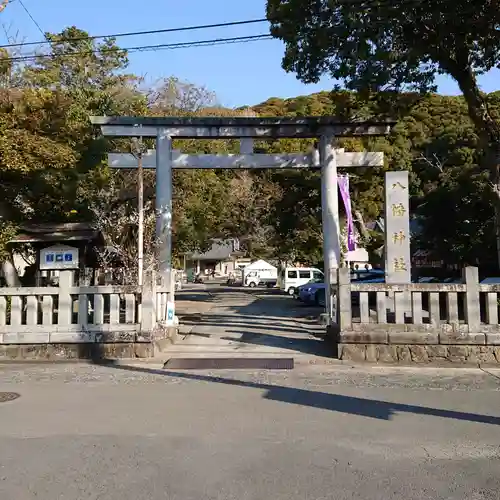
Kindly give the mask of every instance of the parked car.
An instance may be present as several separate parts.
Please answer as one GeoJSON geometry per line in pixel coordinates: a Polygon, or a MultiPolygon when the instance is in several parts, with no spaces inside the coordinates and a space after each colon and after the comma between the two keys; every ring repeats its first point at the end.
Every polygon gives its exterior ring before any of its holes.
{"type": "Polygon", "coordinates": [[[292,296],[296,295],[297,290],[300,286],[308,284],[312,280],[324,279],[323,272],[316,268],[302,268],[290,267],[282,270],[280,278],[280,289],[289,295],[292,296]]]}
{"type": "MultiPolygon", "coordinates": [[[[306,284],[299,286],[294,296],[306,304],[312,304],[320,306],[325,304],[325,293],[326,285],[323,279],[319,279],[315,280],[312,280],[306,284]]],[[[384,270],[356,270],[351,273],[351,282],[357,282],[361,281],[366,282],[384,282],[384,270]]]]}
{"type": "Polygon", "coordinates": [[[434,277],[420,277],[415,281],[418,283],[424,283],[422,284],[431,283],[438,283],[439,281],[439,279],[434,277]]]}
{"type": "Polygon", "coordinates": [[[315,280],[312,280],[308,283],[297,288],[297,298],[302,302],[306,304],[313,304],[318,305],[318,299],[320,295],[318,292],[325,289],[326,286],[323,279],[319,279],[315,280]]]}
{"type": "MultiPolygon", "coordinates": [[[[370,271],[365,275],[362,276],[357,279],[351,281],[355,283],[373,284],[378,283],[385,283],[385,275],[384,271],[378,270],[373,270],[375,271],[370,271]]],[[[360,300],[359,292],[351,292],[351,301],[353,305],[358,305],[360,300]]],[[[373,303],[375,302],[375,294],[369,294],[369,301],[373,303]]]]}
{"type": "Polygon", "coordinates": [[[376,278],[381,276],[385,276],[385,271],[380,269],[360,269],[356,270],[351,270],[350,277],[351,281],[357,281],[363,279],[369,279],[376,278]]]}

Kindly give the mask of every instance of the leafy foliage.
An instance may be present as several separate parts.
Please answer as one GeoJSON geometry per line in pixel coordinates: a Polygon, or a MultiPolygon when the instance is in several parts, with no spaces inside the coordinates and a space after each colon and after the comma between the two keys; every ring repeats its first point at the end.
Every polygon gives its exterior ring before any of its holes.
{"type": "MultiPolygon", "coordinates": [[[[75,27],[49,37],[53,42],[49,51],[30,65],[17,68],[1,56],[0,72],[9,77],[0,85],[0,216],[2,220],[0,258],[7,259],[6,244],[20,224],[27,222],[92,221],[102,230],[110,258],[117,256],[131,268],[136,260],[137,210],[136,171],[108,170],[105,159],[108,151],[130,152],[130,142],[103,138],[88,120],[90,115],[186,115],[229,116],[252,113],[263,116],[334,115],[346,120],[392,117],[399,121],[389,138],[340,139],[338,146],[350,151],[372,150],[385,152],[385,167],[349,170],[356,223],[371,248],[380,247],[380,237],[366,228],[366,223],[383,215],[383,174],[386,169],[408,169],[411,173],[412,209],[421,229],[414,241],[417,248],[431,251],[436,257],[450,263],[477,262],[485,265],[494,260],[495,224],[491,207],[496,203],[490,179],[483,167],[482,138],[470,114],[470,105],[466,98],[389,91],[365,94],[344,89],[287,99],[274,98],[250,108],[232,110],[221,107],[212,92],[172,77],[157,83],[152,89],[140,89],[140,79],[126,73],[127,55],[111,40],[97,42],[75,27]],[[68,58],[68,50],[80,55],[68,58]]],[[[250,256],[316,263],[322,260],[320,177],[318,171],[245,171],[175,170],[174,175],[174,205],[173,238],[175,258],[180,261],[181,253],[206,249],[214,238],[237,237],[250,256]]],[[[146,260],[153,255],[155,238],[155,173],[145,171],[146,260]]],[[[235,140],[176,140],[173,146],[187,153],[236,153],[239,145],[235,140]]],[[[255,151],[265,153],[304,152],[314,146],[311,140],[255,141],[255,151]]],[[[496,120],[500,111],[500,92],[484,96],[490,115],[496,120]]],[[[306,9],[305,26],[295,31],[299,37],[307,29],[319,36],[307,17],[316,11],[306,9]]],[[[314,57],[309,63],[313,78],[314,57]]]]}
{"type": "Polygon", "coordinates": [[[268,0],[267,11],[273,34],[285,42],[286,48],[283,65],[286,70],[296,72],[299,78],[308,82],[316,82],[323,73],[329,73],[335,78],[344,81],[348,87],[354,90],[367,90],[378,91],[388,86],[402,91],[405,86],[421,91],[431,90],[436,72],[448,73],[459,81],[459,72],[467,69],[476,73],[483,73],[498,65],[500,60],[500,39],[498,33],[500,14],[497,3],[491,1],[472,3],[467,0],[431,0],[413,1],[369,0],[358,2],[346,2],[342,0],[268,0]]]}
{"type": "Polygon", "coordinates": [[[325,72],[345,84],[347,88],[369,95],[382,90],[416,90],[422,93],[435,90],[435,75],[447,74],[457,82],[463,94],[469,116],[475,128],[479,145],[484,155],[480,164],[489,174],[492,205],[496,216],[494,227],[496,233],[497,262],[500,267],[500,122],[492,108],[494,104],[480,92],[477,77],[500,65],[500,10],[496,1],[472,2],[465,0],[424,0],[416,2],[409,0],[367,0],[353,3],[340,0],[267,0],[267,11],[272,34],[285,42],[284,68],[297,74],[298,78],[306,82],[315,82],[325,72]]]}

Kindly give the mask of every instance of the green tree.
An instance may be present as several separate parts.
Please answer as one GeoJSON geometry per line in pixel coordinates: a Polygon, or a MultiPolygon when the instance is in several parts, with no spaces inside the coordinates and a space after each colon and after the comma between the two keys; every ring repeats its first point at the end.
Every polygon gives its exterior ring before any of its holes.
{"type": "MultiPolygon", "coordinates": [[[[273,172],[272,179],[281,189],[282,197],[275,202],[271,222],[275,228],[275,246],[284,260],[300,260],[312,263],[322,261],[322,232],[320,178],[319,171],[287,171],[273,172]]],[[[333,91],[286,99],[273,98],[252,108],[259,113],[266,116],[290,116],[294,117],[307,116],[335,115],[347,120],[359,117],[368,117],[378,114],[387,101],[381,98],[368,101],[349,91],[333,91]]],[[[380,216],[383,209],[383,176],[384,168],[371,168],[369,169],[349,169],[353,206],[360,231],[368,240],[370,235],[364,223],[380,216]]],[[[401,148],[395,147],[390,143],[400,137],[395,135],[390,140],[344,139],[338,141],[338,147],[344,147],[348,151],[374,150],[383,151],[386,155],[388,166],[406,155],[401,148]]],[[[313,146],[315,141],[288,139],[258,144],[262,152],[300,152],[309,151],[313,146]]]]}
{"type": "Polygon", "coordinates": [[[469,115],[479,139],[479,146],[485,153],[484,163],[489,173],[491,198],[495,211],[498,260],[500,266],[500,125],[496,115],[492,112],[489,98],[481,93],[477,80],[478,76],[500,65],[500,36],[497,28],[500,23],[500,10],[497,1],[472,2],[465,0],[424,0],[420,1],[372,0],[349,2],[342,0],[267,0],[267,11],[272,34],[285,42],[284,70],[295,72],[302,81],[315,82],[325,73],[343,82],[348,88],[371,93],[384,89],[392,88],[397,90],[412,89],[423,92],[435,89],[435,74],[447,74],[457,82],[463,94],[469,115]]]}
{"type": "MultiPolygon", "coordinates": [[[[5,234],[10,234],[15,227],[25,222],[63,221],[68,219],[75,208],[84,219],[90,217],[89,203],[96,192],[95,185],[82,194],[86,176],[101,164],[103,153],[112,148],[109,142],[98,137],[89,120],[90,114],[124,114],[145,109],[146,98],[138,92],[132,79],[123,74],[127,60],[111,39],[100,43],[89,38],[87,34],[75,28],[70,28],[57,35],[46,34],[52,42],[47,53],[41,54],[31,63],[21,67],[15,66],[16,60],[2,56],[2,74],[15,77],[15,88],[6,80],[0,92],[0,215],[2,222],[12,228],[5,234]]],[[[2,253],[8,238],[3,238],[2,253]]]]}

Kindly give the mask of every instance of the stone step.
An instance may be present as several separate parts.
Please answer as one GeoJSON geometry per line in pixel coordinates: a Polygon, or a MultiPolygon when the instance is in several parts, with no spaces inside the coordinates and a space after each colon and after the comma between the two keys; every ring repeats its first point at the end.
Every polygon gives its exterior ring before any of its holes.
{"type": "Polygon", "coordinates": [[[198,344],[182,345],[176,344],[169,347],[164,352],[173,353],[202,352],[219,352],[223,353],[238,352],[256,352],[256,351],[268,353],[273,352],[283,352],[294,353],[299,352],[292,349],[260,345],[236,344],[231,345],[205,344],[198,344]]]}
{"type": "Polygon", "coordinates": [[[170,359],[181,358],[243,358],[247,357],[254,358],[293,358],[295,363],[299,365],[323,365],[344,364],[339,360],[332,357],[310,355],[306,354],[298,354],[292,351],[270,351],[266,352],[258,351],[227,351],[223,352],[219,351],[203,351],[195,352],[191,351],[185,352],[171,352],[170,350],[160,354],[154,358],[156,363],[164,363],[170,359]]]}

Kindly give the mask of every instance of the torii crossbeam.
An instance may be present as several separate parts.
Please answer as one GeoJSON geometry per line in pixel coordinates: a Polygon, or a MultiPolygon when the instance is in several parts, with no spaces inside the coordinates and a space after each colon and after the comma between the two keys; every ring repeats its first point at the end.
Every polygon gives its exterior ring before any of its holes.
{"type": "MultiPolygon", "coordinates": [[[[100,126],[104,135],[126,137],[156,137],[156,150],[151,150],[143,156],[143,168],[156,168],[157,235],[160,241],[159,262],[160,271],[170,292],[167,301],[173,302],[174,291],[171,258],[172,180],[172,168],[299,168],[322,167],[322,214],[323,224],[325,280],[328,290],[330,290],[332,271],[340,266],[341,253],[337,181],[337,167],[372,166],[383,165],[383,153],[348,153],[335,149],[333,142],[336,137],[359,136],[377,136],[389,134],[394,121],[349,122],[341,121],[333,117],[275,118],[236,117],[231,118],[198,117],[194,118],[160,117],[91,117],[92,123],[100,126]],[[185,155],[172,149],[172,138],[223,139],[240,138],[240,155],[185,155]],[[266,155],[253,153],[253,139],[270,140],[280,138],[319,138],[319,149],[309,154],[266,155]]],[[[136,168],[137,160],[131,155],[110,154],[109,159],[110,166],[116,168],[136,168]]],[[[334,308],[328,292],[326,298],[328,315],[333,320],[334,308]]]]}
{"type": "MultiPolygon", "coordinates": [[[[216,154],[202,154],[198,155],[184,154],[177,150],[172,150],[172,169],[179,169],[285,169],[292,168],[299,169],[320,167],[319,154],[233,154],[226,155],[216,154]]],[[[383,166],[383,153],[365,152],[345,152],[337,149],[336,154],[337,167],[343,168],[348,167],[368,167],[383,166]]],[[[119,168],[130,169],[137,168],[137,158],[131,154],[121,153],[109,153],[108,158],[108,165],[112,168],[119,168]]],[[[156,169],[156,150],[148,150],[142,156],[143,168],[156,169]]]]}

